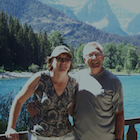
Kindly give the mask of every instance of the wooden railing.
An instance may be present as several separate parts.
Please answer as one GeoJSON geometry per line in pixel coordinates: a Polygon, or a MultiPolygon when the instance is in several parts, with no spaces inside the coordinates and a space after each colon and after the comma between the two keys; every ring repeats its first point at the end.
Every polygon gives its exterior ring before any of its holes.
{"type": "MultiPolygon", "coordinates": [[[[125,119],[125,125],[129,125],[129,127],[127,133],[123,135],[127,135],[126,136],[125,140],[138,140],[137,135],[137,131],[135,129],[135,124],[136,124],[140,123],[140,118],[133,118],[129,119],[125,119]]],[[[21,131],[23,132],[19,132],[19,134],[20,140],[28,140],[28,131],[21,131]]],[[[6,139],[5,134],[0,134],[0,140],[7,140],[7,137],[6,139]]]]}
{"type": "MultiPolygon", "coordinates": [[[[28,140],[28,131],[21,131],[23,132],[19,132],[19,139],[22,140],[28,140]]],[[[5,134],[0,134],[0,140],[7,140],[7,137],[6,139],[5,134]]]]}
{"type": "MultiPolygon", "coordinates": [[[[140,123],[140,118],[132,118],[130,119],[125,119],[125,125],[129,125],[129,128],[126,134],[126,140],[138,140],[137,135],[137,131],[135,129],[135,124],[136,124],[140,123]]],[[[140,133],[140,132],[139,131],[139,133],[140,133]]]]}

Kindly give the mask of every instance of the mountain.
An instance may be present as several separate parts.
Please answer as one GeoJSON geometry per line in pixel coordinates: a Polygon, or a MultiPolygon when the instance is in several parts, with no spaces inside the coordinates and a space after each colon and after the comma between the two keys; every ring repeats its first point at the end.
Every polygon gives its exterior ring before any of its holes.
{"type": "Polygon", "coordinates": [[[68,46],[73,45],[73,47],[78,47],[79,43],[83,44],[89,42],[93,41],[97,41],[101,43],[102,44],[113,42],[117,44],[125,42],[126,44],[129,43],[134,45],[140,47],[140,36],[131,36],[133,37],[127,36],[121,36],[113,34],[110,34],[100,30],[92,26],[81,21],[76,20],[69,17],[65,14],[60,11],[40,2],[36,0],[1,0],[0,3],[0,10],[4,9],[3,10],[4,12],[9,15],[10,14],[10,12],[13,17],[17,17],[19,20],[20,24],[24,25],[25,21],[28,25],[30,24],[35,32],[37,32],[42,31],[42,32],[46,31],[48,35],[51,32],[56,30],[60,31],[64,38],[68,46]]]}
{"type": "Polygon", "coordinates": [[[138,14],[130,21],[126,30],[128,32],[132,34],[132,35],[136,34],[140,34],[140,13],[138,14]]]}
{"type": "MultiPolygon", "coordinates": [[[[56,5],[56,7],[52,6],[55,8],[59,9],[57,7],[58,4],[62,6],[66,6],[65,5],[71,9],[75,15],[79,20],[89,24],[97,28],[105,31],[109,33],[112,33],[120,35],[127,35],[127,33],[126,33],[121,29],[120,24],[116,17],[112,12],[107,0],[86,0],[85,3],[79,5],[79,3],[76,5],[74,5],[74,4],[70,6],[64,0],[38,0],[49,5],[51,4],[56,5]]],[[[75,0],[75,3],[79,1],[77,0],[75,0]]],[[[67,14],[68,16],[68,13],[64,13],[67,14]]]]}
{"type": "Polygon", "coordinates": [[[107,0],[89,0],[76,14],[77,18],[84,22],[88,23],[94,26],[99,29],[101,29],[107,32],[121,35],[127,35],[120,27],[119,21],[118,21],[116,17],[112,12],[109,5],[107,0]]]}
{"type": "Polygon", "coordinates": [[[110,5],[112,12],[116,15],[117,19],[122,19],[127,18],[131,19],[135,17],[136,15],[136,13],[132,12],[129,10],[123,8],[118,4],[115,3],[110,5]]]}
{"type": "Polygon", "coordinates": [[[127,28],[129,23],[137,14],[133,12],[132,12],[129,10],[123,8],[118,4],[115,3],[110,5],[112,11],[116,16],[120,23],[122,29],[129,34],[130,33],[126,31],[126,27],[127,28]]]}
{"type": "Polygon", "coordinates": [[[54,8],[59,10],[64,13],[68,16],[74,19],[78,20],[78,19],[73,12],[68,6],[64,5],[56,4],[52,4],[54,3],[48,0],[37,0],[48,5],[54,8]]]}

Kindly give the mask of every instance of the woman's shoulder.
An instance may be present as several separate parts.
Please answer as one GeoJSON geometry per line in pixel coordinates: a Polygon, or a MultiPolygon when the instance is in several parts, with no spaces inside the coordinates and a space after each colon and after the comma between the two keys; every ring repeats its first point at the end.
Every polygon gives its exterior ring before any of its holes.
{"type": "Polygon", "coordinates": [[[33,76],[35,78],[40,77],[41,79],[41,76],[49,76],[49,71],[38,71],[40,72],[36,72],[33,76]]]}
{"type": "Polygon", "coordinates": [[[43,78],[44,80],[44,78],[49,76],[49,72],[47,71],[38,71],[40,72],[35,72],[37,73],[33,74],[32,77],[28,80],[32,81],[36,81],[37,80],[38,81],[43,78]]]}

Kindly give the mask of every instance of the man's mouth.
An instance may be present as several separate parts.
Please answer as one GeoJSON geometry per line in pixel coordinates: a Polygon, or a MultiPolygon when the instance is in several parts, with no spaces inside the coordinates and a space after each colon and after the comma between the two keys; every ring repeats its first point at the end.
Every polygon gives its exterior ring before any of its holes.
{"type": "Polygon", "coordinates": [[[98,64],[100,62],[96,61],[91,62],[94,64],[98,64]]]}

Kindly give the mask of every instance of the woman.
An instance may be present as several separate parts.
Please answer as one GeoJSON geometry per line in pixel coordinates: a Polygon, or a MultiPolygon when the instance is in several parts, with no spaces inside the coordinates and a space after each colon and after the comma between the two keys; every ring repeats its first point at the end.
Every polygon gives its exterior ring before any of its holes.
{"type": "Polygon", "coordinates": [[[40,140],[52,140],[56,139],[61,140],[73,140],[74,138],[71,125],[70,124],[68,117],[68,112],[70,111],[70,107],[72,106],[74,94],[75,94],[76,80],[68,76],[68,72],[69,72],[72,66],[71,62],[72,58],[71,52],[70,51],[67,47],[63,46],[57,46],[53,51],[51,55],[47,60],[47,64],[48,72],[42,73],[43,74],[37,73],[30,78],[15,98],[10,111],[9,121],[6,133],[7,138],[10,140],[18,140],[19,138],[17,133],[14,129],[16,125],[16,121],[18,117],[18,115],[22,106],[29,97],[34,93],[34,104],[36,108],[38,111],[38,115],[34,117],[33,118],[31,122],[32,122],[32,124],[31,128],[33,133],[30,138],[30,139],[35,140],[35,139],[40,140]]]}

